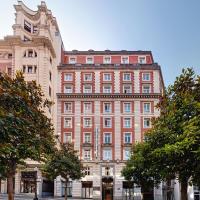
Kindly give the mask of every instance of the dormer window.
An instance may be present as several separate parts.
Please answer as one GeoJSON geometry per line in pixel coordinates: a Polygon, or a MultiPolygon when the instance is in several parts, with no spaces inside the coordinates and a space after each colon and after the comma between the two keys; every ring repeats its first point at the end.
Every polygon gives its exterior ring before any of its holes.
{"type": "Polygon", "coordinates": [[[146,57],[144,56],[139,56],[138,59],[138,63],[142,64],[146,64],[146,57]]]}
{"type": "Polygon", "coordinates": [[[31,24],[25,20],[24,21],[24,28],[27,32],[31,33],[31,24]]]}
{"type": "Polygon", "coordinates": [[[121,59],[121,63],[124,64],[128,64],[129,62],[129,57],[127,56],[122,56],[121,59]]]}
{"type": "Polygon", "coordinates": [[[76,62],[76,57],[70,57],[69,60],[69,64],[75,64],[76,62]]]}
{"type": "Polygon", "coordinates": [[[111,62],[111,57],[109,56],[105,56],[104,59],[104,64],[110,64],[111,62]]]}
{"type": "Polygon", "coordinates": [[[93,64],[94,62],[93,57],[87,57],[86,59],[86,63],[89,64],[93,64]]]}

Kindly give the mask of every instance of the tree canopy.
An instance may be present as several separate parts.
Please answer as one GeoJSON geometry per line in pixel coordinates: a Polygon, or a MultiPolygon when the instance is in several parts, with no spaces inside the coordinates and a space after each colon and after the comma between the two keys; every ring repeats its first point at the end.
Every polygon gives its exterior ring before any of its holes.
{"type": "MultiPolygon", "coordinates": [[[[145,134],[145,141],[143,145],[149,147],[148,153],[146,154],[147,160],[151,160],[148,167],[148,172],[152,172],[152,170],[158,174],[152,178],[159,180],[168,180],[177,177],[181,185],[181,199],[183,200],[187,199],[187,186],[189,181],[198,185],[200,178],[199,168],[200,162],[200,122],[200,77],[195,75],[195,72],[190,68],[188,69],[183,69],[182,74],[176,78],[174,84],[168,87],[164,95],[157,106],[160,111],[160,116],[152,121],[153,125],[153,128],[145,134]]],[[[138,168],[138,164],[131,158],[132,162],[132,167],[138,168]]],[[[145,172],[146,168],[141,168],[141,176],[145,172]]],[[[136,153],[135,157],[139,157],[139,153],[136,153]]],[[[130,175],[134,178],[134,172],[130,175]]],[[[127,168],[130,161],[128,161],[126,168],[127,168]]]]}
{"type": "Polygon", "coordinates": [[[41,88],[37,85],[35,81],[29,82],[25,82],[22,72],[18,72],[15,78],[11,78],[5,74],[0,74],[0,158],[1,168],[5,175],[8,179],[8,191],[10,195],[8,199],[13,199],[12,194],[13,190],[12,183],[13,185],[12,179],[15,173],[17,166],[25,164],[25,160],[29,158],[33,160],[40,161],[44,158],[50,153],[54,150],[55,142],[53,134],[54,130],[50,119],[46,116],[44,110],[48,108],[52,103],[45,99],[44,95],[41,90],[41,88]]]}

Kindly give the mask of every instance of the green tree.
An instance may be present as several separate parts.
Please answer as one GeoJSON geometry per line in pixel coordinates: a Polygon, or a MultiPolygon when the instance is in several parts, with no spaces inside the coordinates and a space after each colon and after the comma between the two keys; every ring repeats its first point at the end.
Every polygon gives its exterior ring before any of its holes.
{"type": "Polygon", "coordinates": [[[40,87],[36,85],[36,82],[34,81],[28,83],[24,81],[23,73],[18,72],[14,80],[5,74],[0,74],[0,159],[1,167],[7,179],[8,183],[8,200],[14,200],[13,189],[13,178],[17,169],[18,165],[25,165],[25,161],[27,158],[38,161],[42,161],[48,154],[52,152],[55,145],[55,142],[53,134],[53,127],[49,118],[45,114],[44,110],[48,108],[52,104],[45,99],[40,87]]]}
{"type": "MultiPolygon", "coordinates": [[[[155,181],[163,180],[164,181],[168,181],[173,178],[177,177],[181,186],[181,200],[187,200],[187,191],[188,183],[199,184],[200,176],[199,170],[200,162],[200,80],[199,76],[196,76],[193,70],[189,68],[190,69],[183,70],[181,75],[177,78],[173,85],[169,86],[156,108],[160,109],[160,116],[152,121],[153,128],[145,134],[145,141],[143,146],[148,146],[148,151],[144,157],[148,161],[140,160],[138,165],[133,156],[130,161],[127,162],[126,168],[129,162],[133,162],[132,166],[137,168],[133,170],[141,170],[140,164],[143,165],[146,161],[149,167],[143,166],[140,174],[144,174],[147,170],[149,175],[153,177],[155,181]]],[[[143,148],[139,150],[139,156],[144,150],[143,148]]],[[[143,176],[138,178],[142,181],[143,176]]],[[[135,157],[138,157],[137,151],[135,157]]]]}
{"type": "Polygon", "coordinates": [[[161,178],[154,165],[152,157],[150,156],[151,152],[150,145],[149,147],[148,143],[144,142],[145,143],[138,143],[134,145],[132,149],[132,153],[130,158],[127,162],[125,167],[123,168],[122,173],[126,180],[131,181],[132,181],[141,187],[142,200],[148,199],[152,198],[154,185],[157,185],[161,180],[161,178]]]}
{"type": "Polygon", "coordinates": [[[77,153],[76,149],[75,151],[73,145],[69,143],[65,144],[60,144],[60,148],[55,151],[48,159],[45,163],[43,167],[43,173],[48,177],[53,180],[54,179],[58,176],[60,176],[65,179],[65,200],[67,200],[67,184],[69,180],[70,179],[74,180],[76,179],[80,179],[83,175],[83,167],[79,158],[77,154],[77,153]]]}
{"type": "Polygon", "coordinates": [[[165,179],[176,176],[180,182],[181,188],[181,200],[187,200],[187,188],[189,182],[197,183],[200,178],[198,170],[200,162],[199,157],[200,139],[199,135],[200,127],[200,106],[199,108],[200,100],[200,80],[198,76],[197,77],[192,69],[185,69],[182,73],[171,86],[167,89],[166,94],[161,100],[157,107],[162,111],[160,117],[155,120],[153,125],[153,129],[146,135],[147,141],[153,150],[152,155],[156,161],[157,168],[164,180],[165,179]]]}

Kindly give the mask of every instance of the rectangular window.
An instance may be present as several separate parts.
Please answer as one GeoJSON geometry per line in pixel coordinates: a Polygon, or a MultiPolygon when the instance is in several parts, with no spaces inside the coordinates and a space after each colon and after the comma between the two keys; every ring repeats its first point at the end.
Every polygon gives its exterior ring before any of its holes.
{"type": "MultiPolygon", "coordinates": [[[[37,66],[34,66],[34,73],[38,72],[37,71],[37,66]]],[[[50,79],[52,77],[51,75],[50,79]]]]}
{"type": "Polygon", "coordinates": [[[85,103],[84,104],[84,113],[91,113],[92,111],[92,106],[91,102],[87,102],[85,103]]]}
{"type": "Polygon", "coordinates": [[[92,81],[92,74],[84,74],[84,81],[92,81]]]}
{"type": "Polygon", "coordinates": [[[104,64],[110,64],[111,62],[111,57],[109,56],[105,56],[104,59],[104,64]]]}
{"type": "MultiPolygon", "coordinates": [[[[53,73],[49,72],[49,80],[52,81],[52,74],[53,73]]],[[[36,73],[36,70],[35,71],[36,73]]]]}
{"type": "Polygon", "coordinates": [[[65,102],[64,105],[64,112],[67,113],[71,113],[72,111],[72,103],[71,102],[69,103],[70,102],[65,102]]]}
{"type": "Polygon", "coordinates": [[[111,144],[111,133],[104,133],[104,144],[111,144]]]}
{"type": "Polygon", "coordinates": [[[125,149],[124,152],[124,160],[128,160],[130,157],[130,150],[129,149],[125,149]]]}
{"type": "Polygon", "coordinates": [[[139,56],[138,59],[138,63],[142,64],[146,64],[146,57],[144,56],[139,56]]]}
{"type": "Polygon", "coordinates": [[[26,73],[26,66],[24,64],[23,69],[23,73],[26,73]]]}
{"type": "Polygon", "coordinates": [[[33,67],[32,66],[28,66],[28,73],[33,73],[33,67]]]}
{"type": "Polygon", "coordinates": [[[124,110],[123,108],[124,113],[130,113],[131,111],[131,103],[127,103],[127,102],[123,104],[124,106],[124,110]]]}
{"type": "Polygon", "coordinates": [[[91,160],[91,151],[89,150],[84,150],[84,160],[91,160]]]}
{"type": "Polygon", "coordinates": [[[51,98],[52,91],[50,85],[49,88],[49,95],[51,98]]]}
{"type": "Polygon", "coordinates": [[[111,74],[110,73],[106,73],[104,74],[103,75],[103,80],[106,81],[111,81],[111,74]]]}
{"type": "Polygon", "coordinates": [[[129,73],[124,73],[123,76],[123,81],[131,81],[131,74],[129,73]]]}
{"type": "Polygon", "coordinates": [[[131,128],[131,118],[124,118],[124,128],[131,128]]]}
{"type": "Polygon", "coordinates": [[[89,133],[84,133],[84,142],[87,143],[91,143],[91,134],[89,133]]]}
{"type": "Polygon", "coordinates": [[[143,103],[143,109],[145,113],[150,113],[150,103],[143,103]]]}
{"type": "Polygon", "coordinates": [[[89,168],[88,166],[84,168],[85,173],[86,177],[88,175],[90,175],[90,166],[89,168]]]}
{"type": "Polygon", "coordinates": [[[130,85],[123,85],[123,93],[128,94],[130,94],[132,91],[132,86],[130,85]]]}
{"type": "Polygon", "coordinates": [[[33,57],[33,50],[28,50],[28,57],[33,57]]]}
{"type": "Polygon", "coordinates": [[[111,92],[112,88],[111,85],[104,85],[103,88],[103,93],[111,93],[112,91],[111,92]]]}
{"type": "Polygon", "coordinates": [[[146,94],[150,93],[150,85],[143,85],[142,87],[142,91],[145,95],[146,94]]]}
{"type": "Polygon", "coordinates": [[[69,57],[69,64],[75,64],[76,62],[76,57],[69,57]]]}
{"type": "Polygon", "coordinates": [[[104,118],[104,127],[107,128],[111,128],[112,124],[111,122],[111,118],[104,118]]]}
{"type": "Polygon", "coordinates": [[[72,126],[72,119],[70,118],[64,118],[64,127],[67,128],[71,128],[72,126]]]}
{"type": "Polygon", "coordinates": [[[64,133],[64,140],[63,138],[64,141],[62,142],[67,143],[71,143],[72,141],[72,133],[64,133]]]}
{"type": "Polygon", "coordinates": [[[150,118],[144,118],[144,125],[143,123],[144,127],[145,128],[150,128],[151,127],[151,123],[150,118]]]}
{"type": "Polygon", "coordinates": [[[84,93],[92,93],[92,85],[87,85],[89,84],[85,85],[84,86],[84,93]]]}
{"type": "Polygon", "coordinates": [[[127,56],[122,56],[121,59],[121,63],[124,64],[129,64],[129,57],[127,56]]]}
{"type": "Polygon", "coordinates": [[[25,20],[24,21],[24,29],[29,32],[31,33],[31,24],[25,20]]]}
{"type": "Polygon", "coordinates": [[[112,150],[110,149],[107,149],[103,150],[103,160],[112,160],[112,150]]]}
{"type": "Polygon", "coordinates": [[[84,127],[87,128],[92,126],[92,122],[91,118],[84,118],[84,127]]]}
{"type": "Polygon", "coordinates": [[[108,102],[104,103],[104,112],[107,113],[111,113],[111,103],[106,103],[108,102]]]}
{"type": "Polygon", "coordinates": [[[87,57],[86,59],[86,63],[89,64],[93,64],[94,62],[93,57],[87,57]]]}
{"type": "Polygon", "coordinates": [[[150,73],[142,73],[142,80],[145,81],[150,81],[150,73]]]}
{"type": "Polygon", "coordinates": [[[126,144],[130,144],[132,140],[131,135],[131,133],[124,133],[124,143],[126,144]]]}
{"type": "Polygon", "coordinates": [[[64,76],[64,80],[67,81],[72,81],[72,74],[65,74],[64,76]]]}
{"type": "Polygon", "coordinates": [[[72,93],[72,85],[65,85],[64,88],[64,93],[72,93]]]}

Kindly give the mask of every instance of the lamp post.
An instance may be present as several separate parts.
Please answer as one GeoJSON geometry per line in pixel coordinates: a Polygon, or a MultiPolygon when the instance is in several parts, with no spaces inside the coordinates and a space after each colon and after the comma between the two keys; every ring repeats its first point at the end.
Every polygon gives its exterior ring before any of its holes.
{"type": "Polygon", "coordinates": [[[36,171],[35,176],[35,196],[33,200],[38,200],[37,193],[37,166],[36,168],[35,166],[34,171],[36,171]]]}

